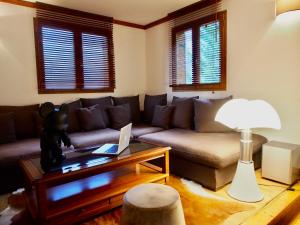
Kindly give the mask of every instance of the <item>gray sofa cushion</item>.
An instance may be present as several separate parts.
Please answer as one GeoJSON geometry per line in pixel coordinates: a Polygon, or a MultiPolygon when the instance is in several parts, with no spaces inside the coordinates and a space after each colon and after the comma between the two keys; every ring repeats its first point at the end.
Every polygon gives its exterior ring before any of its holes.
{"type": "Polygon", "coordinates": [[[69,122],[68,131],[70,133],[79,132],[80,130],[80,125],[77,116],[77,110],[81,108],[81,104],[80,100],[77,100],[67,104],[68,106],[68,124],[69,122]]]}
{"type": "Polygon", "coordinates": [[[81,130],[85,131],[89,131],[106,128],[106,126],[104,118],[104,111],[100,108],[98,104],[96,104],[96,105],[84,108],[82,108],[77,111],[77,115],[80,123],[81,130]]]}
{"type": "Polygon", "coordinates": [[[37,137],[36,133],[36,129],[34,121],[34,112],[36,112],[39,110],[39,106],[40,105],[36,104],[35,105],[19,106],[0,106],[0,113],[10,113],[10,112],[14,114],[14,118],[16,135],[17,139],[21,139],[32,138],[37,137]]]}
{"type": "Polygon", "coordinates": [[[1,144],[0,147],[0,161],[1,167],[7,166],[11,166],[11,164],[17,164],[19,159],[24,156],[34,155],[35,154],[39,154],[40,152],[40,140],[36,138],[37,139],[26,139],[17,141],[17,142],[5,144],[1,144]]]}
{"type": "Polygon", "coordinates": [[[68,136],[71,138],[71,143],[73,144],[75,148],[79,148],[91,146],[98,146],[102,144],[109,143],[118,143],[119,139],[119,136],[120,132],[112,129],[106,128],[107,129],[95,130],[96,131],[83,132],[73,133],[68,136]]]}
{"type": "Polygon", "coordinates": [[[232,95],[228,97],[223,99],[195,99],[194,102],[194,120],[195,130],[198,132],[207,133],[232,132],[232,129],[220,123],[215,121],[215,117],[219,109],[228,101],[232,99],[232,95]]]}
{"type": "MultiPolygon", "coordinates": [[[[168,130],[156,133],[144,135],[138,138],[138,140],[146,142],[153,144],[164,145],[168,145],[172,147],[171,153],[196,163],[198,163],[212,167],[217,169],[226,167],[238,161],[240,154],[240,133],[235,132],[221,133],[199,133],[191,130],[177,129],[168,130]]],[[[254,145],[254,153],[260,150],[262,145],[268,141],[263,136],[257,135],[253,135],[254,145]]]]}
{"type": "Polygon", "coordinates": [[[15,142],[16,140],[15,128],[14,115],[13,113],[0,113],[0,144],[15,142]]]}
{"type": "Polygon", "coordinates": [[[146,124],[151,124],[152,121],[155,108],[156,105],[167,105],[167,94],[163,94],[161,95],[155,95],[153,96],[149,95],[145,95],[144,106],[144,122],[148,123],[146,124]]]}
{"type": "Polygon", "coordinates": [[[172,101],[172,105],[176,107],[174,111],[172,123],[172,126],[175,128],[190,129],[195,125],[193,125],[194,115],[194,104],[193,99],[197,99],[199,97],[196,97],[198,96],[189,98],[183,97],[178,97],[174,96],[172,101]]]}
{"type": "Polygon", "coordinates": [[[143,135],[157,132],[162,131],[163,129],[159,127],[155,127],[148,125],[142,124],[138,124],[140,125],[133,125],[132,130],[132,134],[133,138],[136,138],[143,135]]]}
{"type": "Polygon", "coordinates": [[[107,128],[109,125],[109,118],[107,112],[107,108],[111,106],[113,106],[112,97],[108,96],[107,97],[93,98],[82,98],[80,99],[83,107],[89,107],[98,104],[99,106],[103,111],[104,121],[107,128]]]}
{"type": "Polygon", "coordinates": [[[141,122],[140,105],[139,99],[139,95],[135,96],[121,97],[113,97],[113,101],[116,106],[120,105],[129,104],[130,106],[131,117],[131,121],[135,124],[139,124],[141,122]]]}
{"type": "Polygon", "coordinates": [[[123,105],[114,106],[107,108],[107,110],[109,115],[111,128],[118,130],[132,122],[131,117],[130,105],[129,104],[125,104],[123,105]]]}
{"type": "Polygon", "coordinates": [[[171,121],[173,116],[173,111],[174,113],[175,106],[164,106],[156,105],[155,108],[153,117],[152,122],[152,126],[159,127],[160,127],[164,129],[169,129],[171,125],[171,121]]]}

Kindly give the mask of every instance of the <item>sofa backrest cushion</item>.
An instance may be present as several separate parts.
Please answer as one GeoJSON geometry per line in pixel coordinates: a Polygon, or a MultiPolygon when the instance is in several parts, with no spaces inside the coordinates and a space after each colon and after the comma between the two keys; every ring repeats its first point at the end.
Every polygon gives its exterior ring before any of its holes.
{"type": "Polygon", "coordinates": [[[169,129],[171,125],[171,121],[173,116],[173,111],[174,113],[175,106],[162,106],[157,105],[155,108],[152,122],[152,126],[159,127],[160,127],[164,129],[169,129]]]}
{"type": "Polygon", "coordinates": [[[103,116],[104,112],[103,111],[98,105],[88,107],[79,109],[78,108],[77,113],[80,124],[81,130],[85,131],[89,131],[106,128],[106,124],[105,124],[103,116]]]}
{"type": "Polygon", "coordinates": [[[93,106],[97,104],[99,108],[103,110],[103,117],[105,124],[106,127],[109,127],[109,119],[108,115],[107,108],[113,106],[112,98],[111,96],[107,96],[107,97],[94,98],[88,99],[90,98],[81,98],[82,107],[88,107],[93,106]]]}
{"type": "Polygon", "coordinates": [[[13,113],[14,115],[15,130],[17,139],[22,139],[35,137],[37,136],[35,127],[34,112],[36,112],[39,110],[39,106],[40,105],[36,104],[35,105],[19,106],[0,106],[0,113],[13,113]]]}
{"type": "Polygon", "coordinates": [[[116,106],[125,104],[129,104],[130,108],[131,116],[130,120],[135,124],[137,124],[141,122],[140,104],[139,101],[139,95],[135,96],[125,97],[113,97],[113,101],[116,106]]]}
{"type": "Polygon", "coordinates": [[[131,119],[131,112],[130,105],[128,104],[122,104],[124,105],[113,106],[108,108],[107,110],[109,114],[110,122],[112,128],[118,130],[132,122],[131,119]]]}
{"type": "Polygon", "coordinates": [[[68,122],[69,124],[67,132],[68,130],[68,134],[69,133],[79,132],[80,130],[79,119],[78,121],[77,114],[77,110],[81,108],[81,104],[80,100],[77,100],[70,103],[67,103],[69,112],[68,115],[68,122]]]}
{"type": "Polygon", "coordinates": [[[230,132],[233,130],[215,121],[215,117],[218,111],[221,107],[224,104],[231,99],[232,99],[232,95],[228,97],[223,99],[194,99],[194,103],[195,115],[194,117],[195,129],[197,132],[210,133],[215,133],[230,132]]]}
{"type": "Polygon", "coordinates": [[[178,97],[174,96],[172,101],[172,105],[176,107],[174,111],[172,122],[172,126],[176,128],[188,129],[192,129],[193,127],[194,113],[194,104],[193,99],[199,98],[197,97],[199,96],[190,98],[184,97],[178,97]]]}
{"type": "Polygon", "coordinates": [[[15,142],[16,140],[15,128],[14,115],[13,113],[1,113],[0,116],[0,144],[10,143],[11,142],[15,142]]]}
{"type": "Polygon", "coordinates": [[[153,120],[153,116],[155,108],[156,105],[160,105],[162,106],[167,105],[167,94],[164,94],[160,95],[156,95],[152,96],[150,95],[145,95],[144,106],[144,113],[143,118],[145,123],[150,124],[151,124],[152,120],[153,120]]]}
{"type": "Polygon", "coordinates": [[[38,137],[42,137],[41,136],[43,129],[43,119],[40,115],[39,112],[34,112],[34,117],[35,125],[36,133],[38,137]]]}

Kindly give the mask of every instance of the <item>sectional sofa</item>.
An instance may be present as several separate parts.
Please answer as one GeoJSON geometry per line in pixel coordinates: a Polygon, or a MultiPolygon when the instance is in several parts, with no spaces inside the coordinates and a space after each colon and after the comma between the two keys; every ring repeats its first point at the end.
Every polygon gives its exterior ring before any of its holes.
{"type": "MultiPolygon", "coordinates": [[[[218,189],[231,181],[235,172],[236,166],[240,153],[240,134],[234,131],[218,132],[198,132],[193,125],[190,129],[177,128],[171,125],[168,129],[154,126],[141,116],[140,120],[133,125],[132,135],[132,139],[163,146],[167,145],[172,147],[170,158],[170,165],[171,173],[200,183],[204,186],[213,190],[218,189]]],[[[0,126],[1,124],[1,115],[10,116],[14,118],[15,139],[4,143],[0,144],[0,178],[2,181],[0,188],[1,193],[12,191],[23,185],[22,176],[18,164],[18,160],[22,157],[40,153],[39,133],[42,126],[38,113],[39,104],[30,106],[0,106],[0,126]]],[[[119,134],[119,130],[113,129],[109,126],[109,119],[106,117],[107,128],[88,131],[82,131],[77,117],[76,110],[83,107],[88,107],[97,104],[105,110],[118,102],[118,100],[122,100],[119,104],[127,100],[122,98],[112,101],[111,97],[91,99],[81,99],[69,104],[69,135],[75,148],[79,148],[93,146],[97,146],[109,142],[118,143],[119,134]]],[[[259,168],[261,164],[261,151],[262,145],[268,141],[261,135],[254,135],[254,157],[255,167],[259,168]]],[[[157,104],[166,104],[165,100],[157,104]]]]}

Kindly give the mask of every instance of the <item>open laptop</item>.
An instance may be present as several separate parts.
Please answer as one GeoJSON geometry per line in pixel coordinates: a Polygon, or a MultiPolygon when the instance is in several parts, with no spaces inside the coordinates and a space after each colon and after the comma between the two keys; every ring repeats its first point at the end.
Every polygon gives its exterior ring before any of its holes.
{"type": "Polygon", "coordinates": [[[118,155],[129,146],[130,139],[131,135],[132,123],[131,123],[121,128],[120,132],[119,143],[120,144],[105,144],[99,148],[93,151],[92,154],[111,155],[118,155]]]}

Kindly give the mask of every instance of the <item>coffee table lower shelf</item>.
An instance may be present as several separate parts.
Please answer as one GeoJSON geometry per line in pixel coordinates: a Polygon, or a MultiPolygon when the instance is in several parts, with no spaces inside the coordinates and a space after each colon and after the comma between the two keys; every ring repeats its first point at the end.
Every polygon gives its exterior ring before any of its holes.
{"type": "MultiPolygon", "coordinates": [[[[137,164],[137,165],[123,167],[96,175],[67,183],[47,188],[47,212],[44,218],[35,218],[42,223],[40,224],[55,225],[61,225],[77,223],[88,218],[122,205],[123,200],[123,196],[127,190],[139,184],[146,183],[164,183],[168,177],[168,174],[137,164]]],[[[34,189],[31,191],[26,191],[26,202],[34,218],[38,216],[37,202],[35,198],[36,194],[34,189]]]]}

